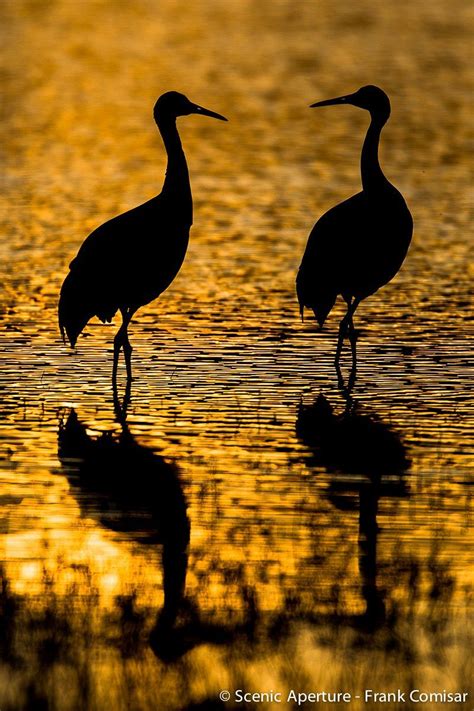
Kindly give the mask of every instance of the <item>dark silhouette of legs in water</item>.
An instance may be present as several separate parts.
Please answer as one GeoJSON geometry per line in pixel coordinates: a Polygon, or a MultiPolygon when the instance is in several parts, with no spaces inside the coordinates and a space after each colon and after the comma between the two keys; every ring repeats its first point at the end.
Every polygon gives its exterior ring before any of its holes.
{"type": "Polygon", "coordinates": [[[378,506],[380,495],[380,477],[372,476],[366,485],[361,485],[359,491],[359,535],[358,539],[359,553],[359,569],[361,580],[362,595],[366,603],[365,622],[371,627],[377,627],[385,618],[385,609],[384,596],[377,583],[377,545],[379,528],[377,521],[378,506]]]}
{"type": "Polygon", "coordinates": [[[335,364],[338,380],[338,384],[341,389],[349,394],[352,390],[355,384],[357,369],[357,346],[358,332],[354,326],[353,317],[361,299],[353,298],[347,298],[346,302],[348,306],[347,311],[340,323],[339,330],[338,340],[335,358],[335,364]],[[346,388],[340,365],[340,361],[344,340],[346,336],[350,339],[351,353],[352,361],[350,374],[346,388]]]}
{"type": "Polygon", "coordinates": [[[121,309],[122,319],[122,324],[114,339],[114,354],[112,378],[114,389],[116,388],[117,382],[117,373],[120,350],[123,349],[127,376],[127,385],[131,383],[132,377],[131,356],[133,350],[128,337],[128,326],[135,312],[135,311],[130,308],[121,309]]]}

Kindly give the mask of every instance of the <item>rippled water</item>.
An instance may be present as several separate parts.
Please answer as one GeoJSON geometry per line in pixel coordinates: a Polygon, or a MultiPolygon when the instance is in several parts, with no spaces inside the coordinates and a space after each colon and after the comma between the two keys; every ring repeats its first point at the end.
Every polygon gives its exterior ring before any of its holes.
{"type": "MultiPolygon", "coordinates": [[[[5,164],[2,254],[1,432],[4,454],[0,487],[2,552],[0,709],[145,709],[219,708],[219,689],[278,690],[467,689],[472,558],[469,535],[473,421],[470,316],[468,153],[471,79],[466,48],[471,21],[469,4],[456,0],[339,3],[212,1],[197,3],[8,0],[2,4],[6,64],[3,139],[5,164]],[[196,221],[186,262],[169,292],[137,314],[131,329],[135,378],[126,426],[115,419],[110,382],[113,326],[91,323],[74,354],[62,345],[56,325],[57,295],[68,264],[87,232],[103,221],[160,191],[166,159],[150,112],[157,95],[171,87],[231,119],[226,125],[195,116],[178,123],[191,169],[196,221]],[[405,195],[415,219],[415,238],[405,265],[395,280],[359,308],[359,367],[352,411],[338,390],[332,361],[340,305],[322,333],[299,319],[293,281],[309,230],[318,215],[359,188],[358,158],[368,116],[352,107],[307,111],[308,103],[354,90],[367,82],[382,85],[392,98],[393,115],[382,136],[381,158],[387,175],[405,195]]],[[[377,708],[355,700],[350,708],[377,708]]],[[[383,708],[421,708],[410,703],[383,708]]]]}

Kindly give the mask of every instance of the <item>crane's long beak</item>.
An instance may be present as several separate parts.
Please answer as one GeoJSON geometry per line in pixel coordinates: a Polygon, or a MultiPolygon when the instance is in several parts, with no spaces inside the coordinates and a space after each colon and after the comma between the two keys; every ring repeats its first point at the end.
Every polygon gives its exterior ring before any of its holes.
{"type": "Polygon", "coordinates": [[[203,115],[211,117],[220,120],[225,121],[229,120],[228,119],[221,115],[198,105],[195,105],[193,112],[194,113],[203,115]]]}
{"type": "Polygon", "coordinates": [[[330,105],[343,104],[347,103],[350,104],[353,96],[352,94],[347,95],[331,99],[321,101],[311,104],[310,108],[326,106],[330,105]]]}

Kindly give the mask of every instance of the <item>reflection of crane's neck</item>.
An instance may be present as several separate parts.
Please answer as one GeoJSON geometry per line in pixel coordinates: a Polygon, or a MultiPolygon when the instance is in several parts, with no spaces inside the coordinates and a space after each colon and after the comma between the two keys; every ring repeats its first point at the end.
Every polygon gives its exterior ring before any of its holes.
{"type": "Polygon", "coordinates": [[[176,120],[172,117],[160,117],[157,122],[165,147],[168,158],[165,180],[162,191],[162,196],[166,198],[179,209],[179,213],[182,218],[186,220],[187,224],[192,224],[192,199],[189,175],[186,159],[176,125],[176,120]]]}
{"type": "Polygon", "coordinates": [[[387,184],[387,180],[384,175],[380,166],[378,156],[378,150],[381,131],[388,117],[382,116],[372,115],[371,122],[366,135],[361,155],[361,173],[363,189],[367,191],[375,190],[387,184]]]}

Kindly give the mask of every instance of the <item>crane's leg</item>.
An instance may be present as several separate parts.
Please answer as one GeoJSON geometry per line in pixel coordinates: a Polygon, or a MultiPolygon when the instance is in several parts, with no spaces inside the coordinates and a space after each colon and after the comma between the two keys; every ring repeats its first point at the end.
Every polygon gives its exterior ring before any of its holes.
{"type": "Polygon", "coordinates": [[[341,321],[339,326],[338,341],[336,350],[335,361],[335,365],[337,369],[339,366],[339,362],[342,350],[343,343],[347,328],[347,313],[341,321]]]}
{"type": "Polygon", "coordinates": [[[114,339],[114,349],[113,372],[112,376],[113,384],[116,385],[118,365],[120,350],[123,349],[127,373],[127,382],[131,381],[132,377],[131,362],[132,347],[128,338],[128,326],[133,315],[134,311],[130,309],[121,309],[122,317],[122,324],[114,339]]]}
{"type": "Polygon", "coordinates": [[[349,338],[351,346],[352,360],[352,365],[350,374],[348,382],[348,391],[351,391],[355,383],[357,371],[357,347],[358,331],[354,328],[353,316],[356,309],[360,301],[355,300],[352,306],[349,322],[349,338]]]}
{"type": "Polygon", "coordinates": [[[346,303],[348,303],[348,307],[347,311],[345,315],[341,321],[339,326],[338,341],[336,350],[335,361],[336,368],[338,367],[343,345],[344,339],[348,330],[350,323],[352,315],[351,308],[352,310],[352,299],[346,303]]]}
{"type": "MultiPolygon", "coordinates": [[[[340,323],[335,359],[335,365],[338,377],[339,386],[343,387],[344,383],[340,366],[340,360],[344,339],[349,331],[349,338],[351,343],[352,357],[352,367],[354,371],[356,360],[356,332],[353,323],[353,315],[359,303],[359,299],[351,299],[347,302],[348,306],[347,311],[340,323]]],[[[355,370],[354,372],[354,381],[355,379],[355,370]]]]}
{"type": "Polygon", "coordinates": [[[119,330],[114,338],[114,346],[113,367],[112,378],[114,389],[116,388],[117,380],[117,372],[119,356],[120,351],[121,347],[121,332],[120,334],[121,328],[119,330]]]}
{"type": "Polygon", "coordinates": [[[124,329],[123,348],[126,367],[127,377],[127,383],[131,382],[132,378],[132,372],[131,357],[133,349],[129,341],[128,334],[128,326],[131,320],[132,316],[134,312],[128,309],[126,315],[124,318],[124,329]]]}

